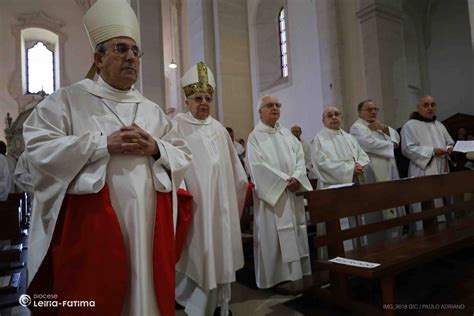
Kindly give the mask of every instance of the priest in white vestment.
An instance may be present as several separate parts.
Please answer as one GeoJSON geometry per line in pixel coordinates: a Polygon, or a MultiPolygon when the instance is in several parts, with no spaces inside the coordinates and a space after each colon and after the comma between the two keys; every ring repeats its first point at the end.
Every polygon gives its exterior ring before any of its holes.
{"type": "MultiPolygon", "coordinates": [[[[408,177],[416,177],[420,176],[441,174],[449,172],[448,160],[453,150],[454,141],[443,124],[436,119],[436,101],[431,95],[421,97],[417,105],[417,112],[413,112],[411,118],[403,127],[401,131],[402,143],[402,154],[410,160],[408,172],[408,177]]],[[[413,212],[419,212],[421,209],[419,203],[412,205],[413,212]]],[[[443,203],[441,199],[436,199],[435,203],[437,207],[441,206],[443,203]]],[[[417,227],[419,230],[422,226],[422,222],[417,222],[417,227]]],[[[437,218],[441,219],[445,216],[437,218]]]]}
{"type": "Polygon", "coordinates": [[[184,306],[186,314],[195,316],[216,315],[229,316],[228,306],[231,294],[230,286],[235,280],[235,272],[243,267],[244,263],[240,225],[240,215],[243,209],[248,184],[247,177],[233,144],[231,137],[222,124],[210,116],[215,88],[214,75],[204,63],[200,62],[186,72],[181,81],[186,98],[185,103],[190,112],[177,114],[175,120],[178,132],[186,141],[193,156],[193,161],[184,178],[186,187],[193,197],[193,212],[187,237],[180,259],[176,265],[177,277],[176,299],[178,303],[184,306]]]}
{"type": "Polygon", "coordinates": [[[30,293],[55,294],[61,299],[95,301],[95,308],[79,309],[61,307],[64,314],[73,315],[174,315],[175,251],[173,222],[176,222],[176,187],[181,183],[191,159],[186,143],[177,133],[172,123],[157,104],[147,99],[132,86],[137,81],[140,64],[140,33],[136,16],[129,4],[123,0],[99,0],[89,10],[83,18],[92,45],[95,49],[94,60],[99,77],[97,82],[87,79],[56,91],[38,105],[24,124],[24,134],[26,153],[33,181],[34,197],[29,244],[28,271],[30,293]]]}
{"type": "MultiPolygon", "coordinates": [[[[370,183],[395,180],[399,179],[399,176],[394,153],[394,149],[398,147],[400,142],[400,137],[396,130],[384,124],[377,119],[379,109],[373,100],[369,99],[359,103],[358,108],[359,119],[351,126],[350,132],[356,139],[362,149],[366,152],[370,159],[365,177],[366,183],[370,183]]],[[[388,219],[404,215],[404,207],[382,210],[383,219],[388,219]]],[[[378,215],[378,213],[372,213],[365,216],[366,223],[374,222],[382,219],[378,215]]],[[[401,231],[392,230],[392,235],[396,235],[401,233],[401,231]]]]}
{"type": "Polygon", "coordinates": [[[303,196],[296,196],[296,193],[312,190],[311,186],[307,177],[303,149],[301,144],[289,131],[278,123],[281,105],[276,97],[267,95],[261,98],[259,105],[260,121],[249,136],[247,144],[247,156],[252,180],[255,185],[254,198],[254,227],[253,231],[254,245],[254,257],[256,281],[259,288],[268,288],[284,281],[294,281],[311,274],[311,268],[303,196]]]}
{"type": "Polygon", "coordinates": [[[313,170],[317,176],[318,180],[318,189],[326,188],[333,185],[350,184],[356,182],[365,183],[365,177],[364,171],[370,161],[368,156],[361,147],[354,137],[340,128],[342,120],[342,112],[335,107],[328,107],[323,113],[323,123],[325,127],[316,135],[312,142],[311,155],[313,170]]]}
{"type": "Polygon", "coordinates": [[[302,139],[301,140],[302,131],[301,127],[296,125],[292,127],[291,128],[291,133],[299,140],[302,145],[303,149],[305,162],[307,173],[309,179],[316,179],[316,177],[312,170],[311,163],[311,149],[309,144],[302,139]]]}
{"type": "Polygon", "coordinates": [[[31,173],[29,169],[28,162],[26,158],[26,152],[24,151],[20,156],[16,165],[13,177],[13,179],[17,187],[23,192],[33,193],[34,189],[33,188],[33,182],[31,177],[31,173]]]}
{"type": "MultiPolygon", "coordinates": [[[[356,139],[350,134],[341,129],[342,118],[343,116],[341,111],[335,107],[330,106],[324,110],[322,120],[325,127],[316,135],[312,142],[311,153],[312,166],[318,180],[317,188],[320,189],[328,188],[335,185],[340,185],[356,183],[360,184],[365,183],[365,170],[370,161],[369,157],[360,146],[356,139]]],[[[349,219],[341,219],[341,228],[345,229],[349,228],[349,219]]],[[[344,241],[345,250],[350,250],[353,246],[350,241],[344,241]]],[[[355,224],[355,220],[351,218],[351,227],[355,224]]],[[[318,225],[319,230],[323,230],[323,225],[318,225]]]]}
{"type": "Polygon", "coordinates": [[[6,144],[2,141],[0,141],[0,201],[6,201],[11,190],[12,182],[12,176],[10,173],[10,169],[8,161],[5,155],[6,155],[6,144]]]}

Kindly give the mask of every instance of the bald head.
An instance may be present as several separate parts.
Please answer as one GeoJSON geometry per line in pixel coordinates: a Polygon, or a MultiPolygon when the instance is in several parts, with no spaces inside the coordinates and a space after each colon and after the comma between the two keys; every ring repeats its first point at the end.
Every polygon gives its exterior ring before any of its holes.
{"type": "Polygon", "coordinates": [[[431,96],[427,95],[420,98],[418,103],[417,106],[417,110],[420,115],[424,118],[428,119],[429,120],[433,119],[436,113],[436,104],[437,106],[435,99],[431,96]]]}
{"type": "Polygon", "coordinates": [[[325,127],[331,129],[336,130],[340,129],[340,127],[342,120],[342,113],[337,107],[331,106],[324,110],[322,120],[325,127]]]}

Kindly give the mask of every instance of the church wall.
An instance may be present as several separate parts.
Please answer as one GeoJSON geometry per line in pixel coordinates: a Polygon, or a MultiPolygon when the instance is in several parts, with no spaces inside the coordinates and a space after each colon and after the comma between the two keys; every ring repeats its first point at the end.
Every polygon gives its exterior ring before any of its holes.
{"type": "Polygon", "coordinates": [[[163,31],[161,15],[161,1],[151,0],[139,0],[136,11],[140,22],[142,47],[144,54],[141,60],[141,93],[146,97],[160,105],[163,110],[165,110],[167,102],[164,85],[165,80],[164,75],[163,40],[163,31]]]}
{"type": "MultiPolygon", "coordinates": [[[[210,67],[214,74],[217,84],[220,79],[220,75],[216,70],[215,28],[213,4],[212,0],[183,0],[182,3],[181,15],[184,22],[182,28],[182,40],[183,46],[181,52],[183,60],[182,66],[179,65],[182,76],[191,66],[202,60],[210,67]]],[[[214,96],[214,106],[211,110],[211,114],[214,118],[219,119],[221,110],[220,93],[219,86],[214,96]]],[[[182,111],[187,112],[184,106],[182,111]]],[[[183,95],[183,103],[184,101],[184,93],[183,95]]]]}
{"type": "Polygon", "coordinates": [[[408,115],[412,112],[420,97],[427,93],[430,90],[427,66],[427,52],[425,46],[425,38],[423,30],[423,19],[421,11],[407,7],[403,17],[403,23],[405,46],[405,52],[407,64],[407,73],[408,95],[407,104],[401,106],[404,108],[400,110],[400,116],[406,120],[408,119],[408,115]]]}
{"type": "MultiPolygon", "coordinates": [[[[287,128],[297,124],[302,127],[303,133],[302,138],[307,141],[311,140],[322,127],[321,117],[323,110],[323,98],[321,72],[318,27],[316,12],[316,6],[314,1],[287,1],[289,71],[290,75],[287,83],[261,91],[261,83],[259,82],[258,63],[257,38],[255,23],[259,20],[258,12],[260,1],[254,0],[248,0],[249,28],[252,66],[252,83],[254,110],[254,120],[255,124],[259,122],[258,107],[258,101],[261,96],[268,94],[275,95],[283,105],[281,113],[280,123],[287,128]]],[[[274,11],[276,17],[279,11],[274,11]]]]}
{"type": "Polygon", "coordinates": [[[1,68],[0,74],[0,140],[5,141],[5,135],[3,131],[5,127],[4,119],[9,112],[15,119],[18,114],[18,107],[15,101],[8,92],[7,85],[9,81],[9,76],[13,71],[13,58],[14,52],[10,52],[14,47],[11,42],[13,40],[9,34],[9,20],[7,11],[1,6],[3,5],[0,1],[0,42],[3,43],[0,52],[0,70],[1,68]]]}
{"type": "Polygon", "coordinates": [[[220,62],[221,88],[222,93],[221,98],[223,121],[223,125],[232,127],[234,131],[236,140],[240,138],[246,139],[248,135],[253,129],[253,117],[252,92],[250,66],[248,29],[247,12],[247,0],[218,0],[218,13],[220,62]]]}
{"type": "Polygon", "coordinates": [[[474,100],[473,89],[474,85],[473,78],[473,53],[472,40],[470,32],[469,12],[466,0],[455,0],[453,1],[439,1],[438,6],[433,14],[431,18],[431,44],[428,49],[429,77],[431,89],[430,92],[437,99],[438,107],[438,118],[444,119],[458,112],[474,115],[473,98],[474,100]]]}
{"type": "MultiPolygon", "coordinates": [[[[0,69],[3,69],[0,73],[0,125],[2,132],[4,127],[3,122],[6,112],[10,112],[14,120],[18,115],[18,109],[19,105],[14,98],[10,94],[8,88],[14,70],[16,54],[15,50],[16,46],[15,39],[12,34],[11,29],[11,24],[18,15],[36,13],[42,10],[49,16],[57,20],[64,22],[66,24],[60,30],[65,36],[63,65],[65,78],[61,81],[66,84],[70,84],[83,78],[87,72],[91,64],[92,58],[92,52],[91,47],[82,23],[82,19],[83,13],[74,0],[46,0],[28,1],[2,0],[0,3],[0,40],[2,44],[0,55],[0,69]]],[[[0,135],[0,139],[4,139],[3,131],[0,135]]]]}
{"type": "Polygon", "coordinates": [[[343,128],[349,130],[354,121],[358,119],[357,108],[357,104],[361,101],[368,98],[375,98],[375,96],[367,94],[366,80],[363,61],[362,51],[361,29],[360,22],[356,15],[357,10],[359,9],[357,1],[342,1],[338,0],[336,3],[336,14],[338,30],[338,36],[339,58],[341,65],[342,104],[339,105],[344,113],[343,128]]]}
{"type": "Polygon", "coordinates": [[[323,102],[324,106],[333,105],[341,107],[342,103],[342,88],[341,67],[339,55],[340,53],[340,48],[338,34],[338,29],[336,5],[336,0],[322,0],[316,1],[316,5],[319,35],[319,42],[321,66],[321,71],[323,98],[323,102]]]}

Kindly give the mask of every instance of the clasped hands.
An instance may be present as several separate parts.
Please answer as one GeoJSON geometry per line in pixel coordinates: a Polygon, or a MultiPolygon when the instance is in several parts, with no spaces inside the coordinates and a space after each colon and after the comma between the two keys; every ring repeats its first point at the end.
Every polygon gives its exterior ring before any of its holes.
{"type": "Polygon", "coordinates": [[[364,171],[364,167],[357,162],[355,162],[354,171],[354,175],[358,175],[363,173],[364,171]]]}
{"type": "Polygon", "coordinates": [[[123,127],[107,136],[107,147],[110,154],[116,154],[139,155],[148,156],[157,155],[159,151],[158,145],[151,135],[145,131],[133,122],[131,125],[123,127]]]}
{"type": "Polygon", "coordinates": [[[291,192],[295,192],[299,189],[300,185],[299,181],[295,178],[291,177],[292,178],[287,179],[287,187],[291,192]]]}

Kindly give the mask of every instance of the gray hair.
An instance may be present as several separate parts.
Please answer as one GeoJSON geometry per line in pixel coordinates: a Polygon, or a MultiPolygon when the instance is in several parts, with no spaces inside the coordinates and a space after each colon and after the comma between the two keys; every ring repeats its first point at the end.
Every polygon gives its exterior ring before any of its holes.
{"type": "Polygon", "coordinates": [[[261,109],[264,104],[262,102],[264,98],[270,97],[274,97],[276,98],[275,96],[267,94],[267,95],[262,96],[259,100],[258,103],[258,109],[261,109]]]}

